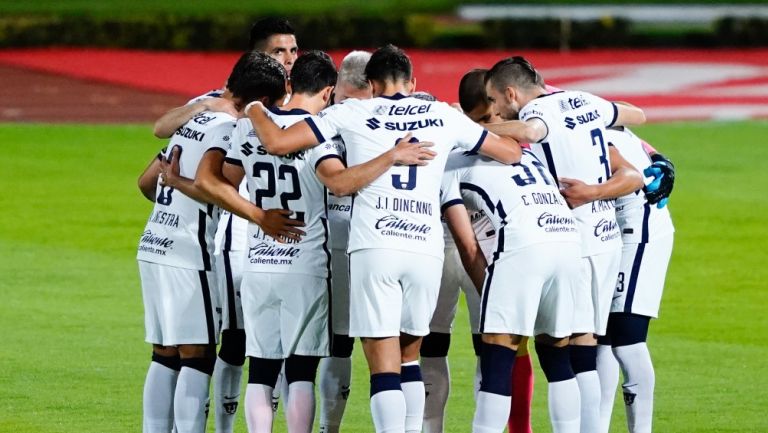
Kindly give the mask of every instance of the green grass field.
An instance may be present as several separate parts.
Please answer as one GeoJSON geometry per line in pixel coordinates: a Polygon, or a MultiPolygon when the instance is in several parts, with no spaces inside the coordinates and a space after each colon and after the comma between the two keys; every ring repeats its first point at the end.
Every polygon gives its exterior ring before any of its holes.
{"type": "MultiPolygon", "coordinates": [[[[136,178],[163,143],[151,137],[150,126],[69,126],[0,124],[3,155],[0,167],[0,327],[5,333],[0,349],[0,432],[26,433],[49,432],[135,432],[140,430],[142,386],[151,348],[143,342],[143,316],[135,253],[138,238],[151,207],[136,189],[136,178]]],[[[676,243],[660,319],[652,324],[650,344],[657,369],[656,432],[767,432],[768,418],[765,414],[768,379],[768,303],[768,243],[766,187],[768,183],[768,122],[682,123],[651,125],[637,131],[671,157],[678,167],[678,182],[670,205],[677,228],[676,243]]],[[[446,424],[449,432],[469,432],[473,409],[471,383],[474,367],[464,311],[459,316],[450,356],[453,374],[453,389],[446,424]]],[[[367,372],[357,345],[352,393],[344,426],[348,432],[372,432],[368,406],[367,372]]],[[[537,372],[534,418],[534,431],[548,432],[544,378],[537,372]]],[[[625,432],[623,409],[617,401],[612,432],[625,432]]],[[[246,431],[240,418],[237,432],[246,431]]]]}

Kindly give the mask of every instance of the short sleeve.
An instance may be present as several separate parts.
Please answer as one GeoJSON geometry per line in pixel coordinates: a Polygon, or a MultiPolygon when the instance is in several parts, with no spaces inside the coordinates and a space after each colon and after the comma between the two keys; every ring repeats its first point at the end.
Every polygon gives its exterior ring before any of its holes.
{"type": "Polygon", "coordinates": [[[308,150],[309,153],[308,158],[308,162],[310,163],[314,170],[316,170],[319,164],[323,161],[330,158],[334,158],[344,162],[344,146],[342,141],[338,139],[335,139],[325,142],[308,150]]]}
{"type": "Polygon", "coordinates": [[[305,120],[315,135],[318,143],[324,143],[329,141],[334,137],[340,134],[344,120],[349,120],[353,114],[349,104],[340,103],[327,108],[314,116],[307,117],[305,120]]]}
{"type": "Polygon", "coordinates": [[[549,134],[550,128],[548,120],[548,116],[545,114],[545,110],[536,102],[532,102],[523,107],[519,114],[519,121],[527,122],[534,119],[538,119],[543,122],[546,128],[546,134],[538,142],[546,141],[549,134]]]}
{"type": "Polygon", "coordinates": [[[210,129],[206,134],[209,138],[205,141],[206,150],[217,149],[226,154],[232,147],[232,138],[235,131],[235,122],[234,121],[224,121],[220,124],[210,129]]]}
{"type": "Polygon", "coordinates": [[[440,197],[441,213],[444,213],[446,209],[454,205],[463,204],[460,189],[458,170],[454,169],[449,169],[444,172],[441,185],[440,197]]]}
{"type": "Polygon", "coordinates": [[[615,103],[611,102],[599,97],[594,95],[590,95],[590,99],[595,107],[604,123],[605,127],[612,127],[616,122],[618,115],[618,108],[615,103]]]}
{"type": "Polygon", "coordinates": [[[443,113],[446,120],[446,126],[450,126],[452,136],[457,140],[457,146],[472,153],[476,153],[484,142],[488,132],[485,128],[471,120],[469,117],[447,104],[441,104],[440,106],[444,113],[443,113]]]}

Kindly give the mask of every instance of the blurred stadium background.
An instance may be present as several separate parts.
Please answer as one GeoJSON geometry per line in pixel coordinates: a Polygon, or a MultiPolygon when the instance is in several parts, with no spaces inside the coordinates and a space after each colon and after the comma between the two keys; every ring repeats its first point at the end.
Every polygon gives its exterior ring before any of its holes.
{"type": "MultiPolygon", "coordinates": [[[[0,348],[0,432],[138,432],[141,420],[141,391],[150,351],[144,342],[138,275],[134,259],[136,242],[150,207],[135,187],[135,178],[164,142],[152,137],[151,122],[168,109],[221,84],[246,41],[250,23],[262,15],[288,16],[296,27],[300,48],[327,49],[337,61],[352,48],[374,48],[389,41],[405,47],[414,61],[419,88],[452,103],[460,76],[470,68],[487,66],[512,53],[528,56],[550,84],[593,92],[610,99],[626,100],[644,107],[652,123],[637,132],[670,157],[678,166],[678,182],[670,203],[678,233],[660,319],[652,323],[650,343],[657,368],[656,432],[766,432],[768,421],[764,413],[768,383],[767,228],[768,149],[768,2],[731,1],[727,4],[682,0],[671,6],[660,0],[640,5],[625,2],[533,1],[385,0],[369,2],[347,0],[268,2],[110,0],[0,1],[0,210],[0,325],[6,337],[0,348]]],[[[448,432],[468,432],[473,408],[471,386],[474,364],[464,310],[458,319],[450,355],[454,388],[448,408],[448,432]]],[[[352,394],[344,426],[351,432],[371,432],[366,367],[357,346],[352,394]]],[[[547,432],[545,380],[537,373],[533,431],[547,432]]],[[[623,406],[617,400],[611,432],[625,432],[623,406]]],[[[246,431],[241,418],[237,431],[246,431]]]]}

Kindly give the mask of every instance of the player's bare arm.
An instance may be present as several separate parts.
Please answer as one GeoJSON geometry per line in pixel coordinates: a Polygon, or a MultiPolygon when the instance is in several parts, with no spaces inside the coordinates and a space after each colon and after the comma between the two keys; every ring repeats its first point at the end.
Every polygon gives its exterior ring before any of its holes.
{"type": "Polygon", "coordinates": [[[478,293],[482,293],[482,289],[487,265],[487,261],[478,243],[468,215],[466,207],[462,204],[456,204],[446,208],[443,215],[454,239],[458,249],[462,263],[467,273],[475,286],[478,293]]]}
{"type": "Polygon", "coordinates": [[[639,171],[626,161],[614,146],[609,146],[609,154],[612,171],[611,177],[604,183],[593,185],[589,185],[577,179],[559,178],[559,182],[561,186],[561,192],[570,206],[574,208],[593,201],[617,198],[636,191],[643,187],[643,178],[639,171]]]}
{"type": "Polygon", "coordinates": [[[196,115],[204,111],[223,112],[230,114],[234,117],[238,117],[238,113],[233,102],[230,99],[214,97],[205,99],[194,103],[171,109],[162,116],[155,122],[153,132],[157,138],[168,138],[172,136],[175,131],[186,123],[196,115]]]}
{"type": "Polygon", "coordinates": [[[156,156],[147,166],[138,179],[138,186],[143,195],[152,202],[155,202],[157,181],[161,171],[161,156],[156,156]]]}
{"type": "Polygon", "coordinates": [[[317,168],[317,174],[320,181],[336,196],[344,196],[353,194],[368,185],[394,165],[427,165],[429,160],[435,159],[436,153],[428,149],[434,144],[430,142],[410,142],[411,133],[400,139],[395,147],[372,160],[362,164],[346,168],[339,158],[329,158],[322,161],[317,168]]]}
{"type": "Polygon", "coordinates": [[[544,138],[549,133],[546,124],[540,119],[534,118],[526,121],[512,120],[484,125],[488,130],[502,136],[511,137],[519,142],[530,143],[534,143],[539,141],[544,138]]]}
{"type": "Polygon", "coordinates": [[[519,162],[522,154],[522,150],[518,142],[513,138],[506,136],[501,136],[489,131],[479,149],[478,152],[504,164],[511,164],[519,162]]]}
{"type": "Polygon", "coordinates": [[[617,110],[617,117],[614,125],[623,126],[639,125],[646,122],[646,117],[643,110],[633,105],[625,103],[615,103],[617,110]]]}
{"type": "Polygon", "coordinates": [[[286,129],[282,129],[269,118],[265,112],[265,108],[261,102],[253,102],[246,107],[245,114],[251,121],[258,138],[261,143],[268,152],[273,155],[284,155],[311,147],[318,144],[316,136],[306,122],[298,122],[286,129]]]}
{"type": "Polygon", "coordinates": [[[298,241],[304,232],[296,227],[304,226],[304,222],[289,218],[291,211],[282,209],[273,209],[265,210],[258,207],[241,196],[237,188],[244,175],[243,169],[232,164],[225,163],[223,151],[214,149],[206,152],[200,162],[195,178],[195,184],[207,197],[207,201],[215,204],[228,211],[260,226],[265,233],[279,241],[287,239],[293,239],[298,241]]]}

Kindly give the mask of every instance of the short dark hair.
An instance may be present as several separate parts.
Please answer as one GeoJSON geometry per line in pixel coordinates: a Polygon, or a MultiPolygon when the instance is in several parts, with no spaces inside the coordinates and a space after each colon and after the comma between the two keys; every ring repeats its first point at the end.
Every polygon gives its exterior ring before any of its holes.
{"type": "Polygon", "coordinates": [[[459,103],[463,111],[467,113],[482,105],[487,105],[488,101],[485,89],[485,77],[488,70],[479,68],[470,70],[461,78],[458,91],[459,97],[459,103]]]}
{"type": "Polygon", "coordinates": [[[227,82],[227,87],[234,97],[241,99],[242,103],[246,104],[258,99],[266,97],[268,105],[274,105],[277,101],[285,96],[286,73],[284,67],[277,61],[264,53],[256,51],[249,51],[242,55],[234,66],[227,82]]]}
{"type": "Polygon", "coordinates": [[[335,86],[337,79],[337,72],[334,64],[331,58],[327,53],[320,51],[309,51],[302,54],[295,62],[290,75],[292,92],[298,94],[303,94],[314,95],[329,86],[335,86]]]}
{"type": "Polygon", "coordinates": [[[502,91],[509,86],[513,86],[521,88],[543,87],[545,84],[543,79],[530,62],[522,56],[514,56],[497,62],[486,74],[485,79],[485,83],[491,83],[497,90],[502,91]]]}
{"type": "Polygon", "coordinates": [[[393,81],[410,80],[412,77],[412,65],[410,60],[403,50],[391,44],[389,44],[376,50],[372,55],[365,68],[365,74],[367,80],[383,82],[388,81],[393,81]]]}
{"type": "Polygon", "coordinates": [[[266,17],[255,22],[252,26],[250,31],[249,50],[262,49],[264,44],[269,37],[276,34],[288,34],[295,35],[295,30],[288,20],[284,18],[270,17],[266,17]]]}

